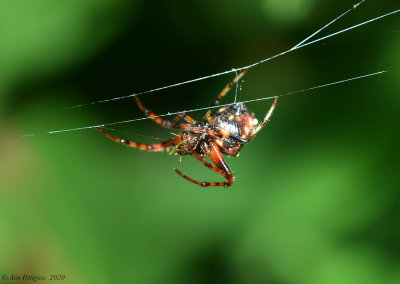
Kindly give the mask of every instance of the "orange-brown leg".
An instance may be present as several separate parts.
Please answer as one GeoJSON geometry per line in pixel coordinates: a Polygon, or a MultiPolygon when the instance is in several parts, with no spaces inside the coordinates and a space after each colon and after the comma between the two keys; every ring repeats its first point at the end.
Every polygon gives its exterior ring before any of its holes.
{"type": "Polygon", "coordinates": [[[226,85],[224,89],[220,92],[215,101],[213,105],[214,106],[220,105],[219,104],[222,99],[228,92],[232,87],[234,85],[243,77],[248,70],[248,68],[246,68],[230,82],[226,85]]]}
{"type": "Polygon", "coordinates": [[[231,171],[225,162],[218,148],[215,144],[211,144],[211,149],[208,153],[208,155],[215,165],[215,166],[207,162],[193,151],[193,155],[207,167],[214,171],[218,173],[228,181],[226,182],[199,182],[187,176],[178,170],[174,169],[178,174],[187,180],[203,187],[217,186],[230,187],[234,182],[234,178],[231,171]]]}
{"type": "Polygon", "coordinates": [[[267,114],[262,122],[255,127],[252,133],[248,139],[248,141],[252,140],[257,133],[261,130],[261,128],[265,126],[265,125],[269,120],[272,115],[273,112],[276,106],[276,105],[278,98],[279,97],[275,97],[275,99],[267,114]]]}
{"type": "Polygon", "coordinates": [[[161,119],[160,117],[156,115],[151,111],[144,106],[137,96],[134,96],[135,100],[139,107],[145,115],[153,120],[157,123],[164,127],[168,128],[177,129],[183,129],[188,126],[190,125],[186,124],[180,124],[176,123],[178,122],[180,118],[184,118],[185,120],[191,124],[196,123],[196,121],[192,118],[186,114],[182,113],[177,115],[174,120],[173,122],[166,120],[161,119]]]}
{"type": "Polygon", "coordinates": [[[173,145],[175,145],[181,142],[181,136],[178,136],[174,138],[167,141],[162,142],[155,144],[143,144],[131,141],[114,136],[106,131],[99,127],[96,127],[96,129],[111,139],[119,143],[126,145],[130,147],[138,148],[143,150],[152,151],[161,151],[173,145]]]}

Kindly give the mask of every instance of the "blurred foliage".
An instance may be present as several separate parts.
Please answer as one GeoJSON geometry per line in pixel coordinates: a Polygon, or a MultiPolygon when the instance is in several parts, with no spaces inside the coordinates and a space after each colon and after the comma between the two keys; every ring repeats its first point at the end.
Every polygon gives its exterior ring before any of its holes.
{"type": "MultiPolygon", "coordinates": [[[[62,108],[129,94],[187,80],[252,63],[288,49],[349,8],[347,1],[260,0],[243,2],[168,1],[0,1],[0,123],[2,131],[0,142],[0,275],[37,275],[66,274],[65,283],[339,283],[400,283],[400,229],[399,130],[399,14],[260,65],[250,70],[241,84],[237,98],[245,100],[282,94],[381,70],[391,71],[383,75],[281,98],[272,120],[249,145],[244,147],[239,158],[225,158],[236,176],[236,183],[229,189],[199,188],[182,179],[171,170],[175,167],[199,180],[220,180],[218,176],[188,156],[181,162],[165,153],[148,153],[126,148],[111,142],[92,129],[49,135],[44,132],[143,117],[132,99],[96,104],[65,111],[52,111],[62,108]],[[21,138],[31,132],[39,135],[21,138]]],[[[142,97],[145,104],[158,114],[208,106],[233,74],[148,94],[142,97]]],[[[155,143],[172,135],[149,120],[113,126],[115,134],[146,143],[155,143]]],[[[322,34],[327,34],[399,8],[398,4],[388,0],[365,3],[322,34]]],[[[264,115],[271,101],[248,104],[260,119],[264,115]]],[[[196,112],[192,115],[199,120],[205,114],[196,112]]]]}

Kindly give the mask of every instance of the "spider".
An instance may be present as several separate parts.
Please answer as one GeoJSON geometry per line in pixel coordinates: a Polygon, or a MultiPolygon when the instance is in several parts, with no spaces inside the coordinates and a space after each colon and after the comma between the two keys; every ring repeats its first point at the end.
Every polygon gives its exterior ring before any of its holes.
{"type": "MultiPolygon", "coordinates": [[[[268,121],[272,114],[277,102],[277,96],[263,121],[259,124],[253,113],[248,110],[243,103],[234,104],[220,108],[212,116],[210,109],[205,115],[202,122],[198,122],[188,115],[184,113],[178,114],[173,121],[164,120],[153,113],[143,105],[136,95],[135,98],[136,102],[145,115],[153,120],[157,123],[166,128],[181,130],[181,134],[171,139],[157,144],[143,144],[116,137],[99,127],[95,127],[106,136],[117,142],[132,147],[150,151],[161,151],[167,148],[172,147],[171,155],[174,151],[179,154],[181,158],[186,155],[192,155],[196,158],[208,168],[216,172],[226,179],[226,182],[199,182],[187,176],[175,168],[174,171],[187,180],[202,187],[217,186],[230,187],[234,182],[234,178],[232,172],[224,160],[222,154],[237,157],[243,145],[251,141],[254,137],[268,121]],[[207,155],[213,163],[212,164],[204,160],[207,155]],[[184,119],[187,123],[178,123],[179,119],[184,119]]],[[[213,106],[217,106],[234,84],[246,73],[248,69],[244,69],[241,73],[234,78],[219,94],[214,102],[213,106]]]]}

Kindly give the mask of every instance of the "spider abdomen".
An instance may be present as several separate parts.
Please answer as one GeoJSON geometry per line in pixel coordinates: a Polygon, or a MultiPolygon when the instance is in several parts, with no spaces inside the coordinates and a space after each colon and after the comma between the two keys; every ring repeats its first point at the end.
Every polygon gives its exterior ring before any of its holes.
{"type": "Polygon", "coordinates": [[[246,108],[244,104],[239,103],[231,106],[221,108],[213,115],[209,119],[209,123],[217,130],[219,138],[215,140],[216,144],[219,146],[222,153],[232,156],[237,156],[244,143],[247,143],[254,129],[258,122],[253,113],[246,108]]]}

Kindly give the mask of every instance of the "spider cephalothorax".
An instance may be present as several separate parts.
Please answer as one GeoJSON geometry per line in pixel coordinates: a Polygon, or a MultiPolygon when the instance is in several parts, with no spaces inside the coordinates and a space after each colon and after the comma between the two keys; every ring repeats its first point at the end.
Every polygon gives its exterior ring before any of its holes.
{"type": "MultiPolygon", "coordinates": [[[[139,99],[135,97],[137,103],[139,107],[145,114],[159,124],[167,128],[180,129],[181,133],[174,138],[167,141],[155,144],[143,144],[116,137],[98,127],[96,128],[110,138],[120,143],[133,147],[151,151],[159,151],[173,146],[171,153],[174,151],[181,156],[188,155],[193,155],[208,168],[218,173],[228,181],[226,182],[198,182],[188,177],[175,168],[175,171],[184,178],[192,182],[201,186],[219,186],[230,187],[234,182],[234,178],[231,171],[221,155],[224,154],[231,156],[238,156],[242,146],[252,140],[255,135],[268,121],[276,105],[277,97],[269,110],[263,121],[259,124],[253,113],[249,111],[243,103],[234,104],[220,108],[213,115],[209,110],[205,116],[203,122],[199,123],[189,116],[183,113],[178,115],[173,121],[164,120],[157,116],[149,110],[145,108],[139,99]],[[207,155],[215,165],[203,160],[207,155]],[[178,124],[178,120],[182,118],[188,123],[185,124],[178,124]]],[[[214,106],[218,105],[221,100],[234,84],[246,73],[247,69],[245,69],[231,82],[225,87],[214,102],[214,106]]]]}

